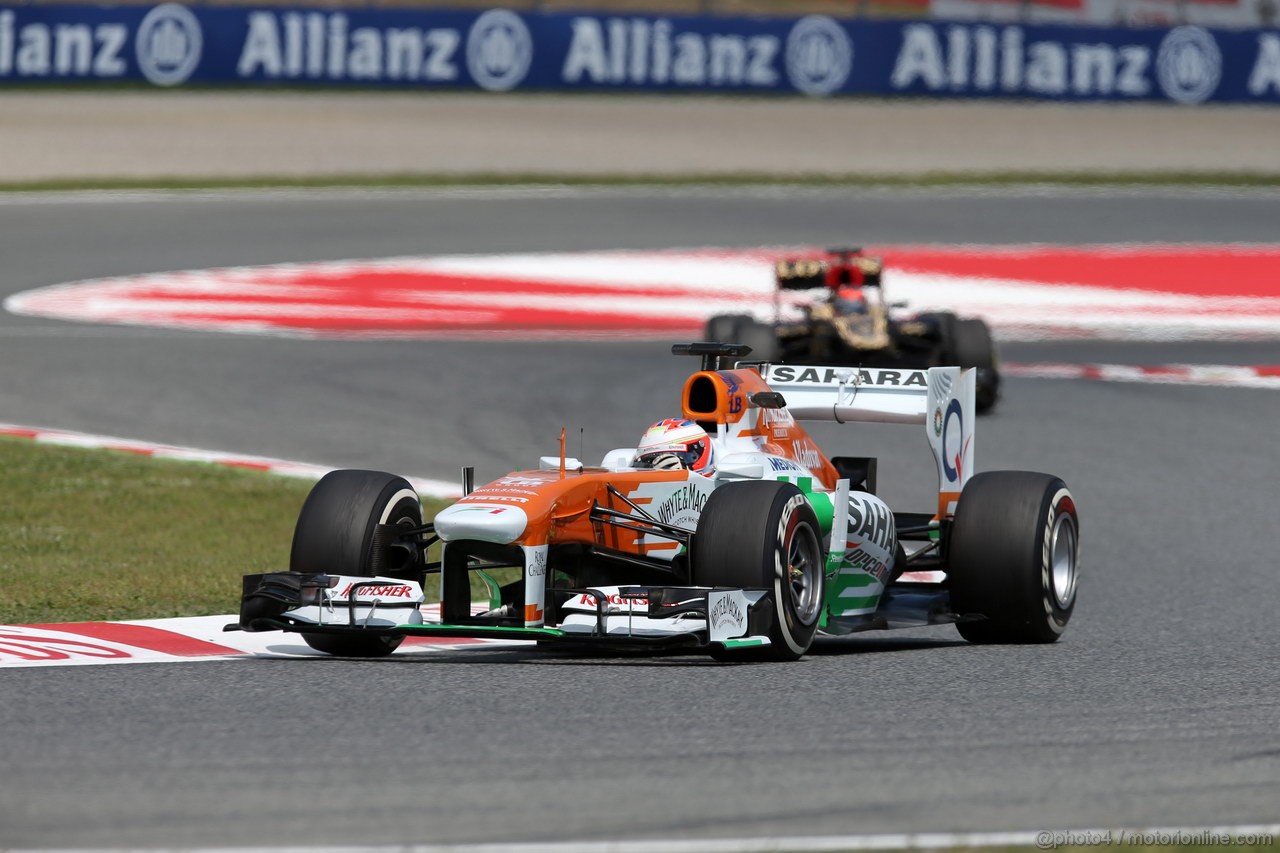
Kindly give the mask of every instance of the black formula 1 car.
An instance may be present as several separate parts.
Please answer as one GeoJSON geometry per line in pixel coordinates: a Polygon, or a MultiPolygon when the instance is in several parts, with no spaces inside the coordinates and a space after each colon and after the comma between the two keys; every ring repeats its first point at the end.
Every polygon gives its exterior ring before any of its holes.
{"type": "Polygon", "coordinates": [[[887,303],[881,286],[883,259],[864,255],[861,249],[834,249],[819,257],[785,258],[777,262],[773,321],[764,323],[747,314],[715,315],[706,323],[705,340],[750,345],[754,357],[773,363],[823,364],[887,368],[915,368],[950,365],[977,369],[976,406],[979,413],[991,412],[998,400],[1000,380],[997,351],[987,324],[981,319],[962,318],[945,311],[896,316],[891,312],[902,305],[887,303]],[[795,291],[799,299],[783,298],[795,291]],[[806,299],[802,291],[812,292],[806,299]]]}

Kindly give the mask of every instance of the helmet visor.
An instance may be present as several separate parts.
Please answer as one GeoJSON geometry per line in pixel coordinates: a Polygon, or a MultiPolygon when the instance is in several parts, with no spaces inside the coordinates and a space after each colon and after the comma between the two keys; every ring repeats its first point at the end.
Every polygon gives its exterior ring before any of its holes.
{"type": "Polygon", "coordinates": [[[697,466],[700,460],[704,460],[707,452],[708,442],[703,439],[684,446],[674,445],[657,449],[647,450],[637,455],[633,463],[634,467],[643,468],[653,468],[656,460],[662,457],[675,457],[685,469],[697,470],[697,466]]]}

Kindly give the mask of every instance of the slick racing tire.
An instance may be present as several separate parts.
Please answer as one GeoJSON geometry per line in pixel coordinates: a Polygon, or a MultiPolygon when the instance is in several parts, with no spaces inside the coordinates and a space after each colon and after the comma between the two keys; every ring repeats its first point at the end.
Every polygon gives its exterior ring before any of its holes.
{"type": "Polygon", "coordinates": [[[1079,579],[1079,524],[1074,499],[1062,480],[1049,474],[1017,471],[996,471],[976,474],[964,487],[956,509],[948,546],[948,571],[954,612],[962,616],[981,615],[985,620],[957,622],[960,635],[973,643],[1052,643],[1061,636],[1074,610],[1079,579]]]}
{"type": "Polygon", "coordinates": [[[975,402],[978,413],[989,413],[994,407],[998,399],[1000,378],[998,370],[998,356],[989,328],[985,322],[979,319],[964,319],[956,321],[955,328],[954,350],[956,361],[962,368],[977,368],[975,402]]]}
{"type": "MultiPolygon", "coordinates": [[[[312,489],[302,508],[295,528],[289,570],[299,572],[320,572],[367,577],[384,576],[417,579],[418,549],[400,544],[374,541],[379,524],[413,529],[422,525],[421,503],[416,491],[405,479],[388,473],[362,470],[337,470],[326,474],[312,489]]],[[[328,654],[353,657],[378,657],[388,655],[399,646],[404,637],[323,635],[303,633],[302,637],[311,648],[328,654]]]]}
{"type": "Polygon", "coordinates": [[[920,314],[918,320],[934,327],[937,337],[937,343],[933,353],[932,365],[937,366],[950,366],[958,364],[958,356],[956,352],[956,343],[958,319],[955,314],[948,312],[920,314]]]}
{"type": "Polygon", "coordinates": [[[748,346],[752,349],[745,359],[751,361],[772,362],[778,359],[780,352],[780,348],[775,328],[772,324],[761,323],[747,316],[737,328],[737,342],[748,346]]]}
{"type": "Polygon", "coordinates": [[[769,588],[770,592],[769,646],[751,650],[714,652],[713,657],[724,660],[760,659],[771,660],[795,660],[802,656],[812,643],[824,604],[824,557],[820,526],[806,496],[793,484],[767,481],[743,481],[726,484],[715,490],[705,504],[695,532],[692,571],[693,582],[700,586],[769,588]]]}
{"type": "Polygon", "coordinates": [[[704,332],[704,340],[712,342],[725,343],[737,343],[739,331],[742,325],[753,320],[749,315],[739,314],[715,315],[708,320],[704,332]]]}

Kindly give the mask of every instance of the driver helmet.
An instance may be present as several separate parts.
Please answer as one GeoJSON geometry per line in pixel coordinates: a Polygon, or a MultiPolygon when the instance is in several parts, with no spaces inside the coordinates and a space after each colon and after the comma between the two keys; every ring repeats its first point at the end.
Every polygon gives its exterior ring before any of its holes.
{"type": "Polygon", "coordinates": [[[680,418],[669,418],[658,422],[649,427],[640,439],[632,463],[632,467],[665,470],[688,469],[709,477],[714,472],[714,451],[710,437],[702,428],[692,421],[680,418]]]}
{"type": "Polygon", "coordinates": [[[862,287],[857,285],[846,285],[840,287],[835,294],[836,305],[842,313],[865,313],[867,309],[867,301],[862,287]]]}

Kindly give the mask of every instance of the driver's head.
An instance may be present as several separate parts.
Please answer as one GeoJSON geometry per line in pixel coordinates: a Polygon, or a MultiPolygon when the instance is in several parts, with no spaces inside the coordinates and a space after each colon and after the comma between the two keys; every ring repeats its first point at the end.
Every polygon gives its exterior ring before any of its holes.
{"type": "Polygon", "coordinates": [[[679,418],[671,418],[657,422],[646,431],[639,442],[632,463],[632,467],[669,470],[676,469],[689,469],[709,477],[714,471],[714,452],[710,437],[702,428],[692,421],[679,418]]]}
{"type": "Polygon", "coordinates": [[[865,313],[867,309],[867,302],[865,294],[861,286],[842,286],[835,291],[835,297],[836,305],[842,313],[865,313]]]}

